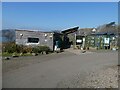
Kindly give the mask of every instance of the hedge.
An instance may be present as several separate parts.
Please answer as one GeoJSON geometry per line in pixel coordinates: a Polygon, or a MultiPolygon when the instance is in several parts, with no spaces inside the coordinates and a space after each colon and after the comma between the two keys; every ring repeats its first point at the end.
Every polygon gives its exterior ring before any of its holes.
{"type": "Polygon", "coordinates": [[[18,45],[14,43],[8,43],[4,45],[3,46],[3,52],[12,53],[41,53],[46,52],[46,54],[51,51],[49,47],[47,46],[37,46],[31,47],[33,46],[28,46],[18,45]]]}

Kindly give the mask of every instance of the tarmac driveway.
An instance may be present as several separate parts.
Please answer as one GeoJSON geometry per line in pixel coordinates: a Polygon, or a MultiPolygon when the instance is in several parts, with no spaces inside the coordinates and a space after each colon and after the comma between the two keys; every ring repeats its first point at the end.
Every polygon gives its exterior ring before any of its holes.
{"type": "MultiPolygon", "coordinates": [[[[32,63],[28,65],[25,66],[25,65],[15,69],[15,68],[12,67],[12,63],[11,65],[11,66],[13,69],[14,70],[4,69],[6,68],[11,68],[9,67],[4,67],[4,64],[6,63],[3,63],[3,88],[56,88],[59,83],[63,80],[68,78],[68,79],[80,73],[80,79],[81,81],[87,76],[89,72],[95,71],[96,72],[100,70],[109,66],[112,66],[117,65],[118,61],[118,56],[117,52],[98,53],[89,53],[77,55],[69,52],[63,52],[63,53],[55,55],[42,56],[32,57],[31,60],[32,61],[37,63],[32,63]],[[7,71],[4,72],[4,70],[5,70],[7,71]]],[[[24,58],[22,59],[28,59],[28,57],[24,58]]],[[[30,61],[29,59],[28,62],[30,61]]],[[[8,61],[4,61],[6,62],[8,61]]],[[[11,62],[13,63],[15,62],[11,62]]],[[[7,64],[9,64],[8,62],[7,64]]],[[[61,87],[62,89],[62,86],[61,87]]]]}

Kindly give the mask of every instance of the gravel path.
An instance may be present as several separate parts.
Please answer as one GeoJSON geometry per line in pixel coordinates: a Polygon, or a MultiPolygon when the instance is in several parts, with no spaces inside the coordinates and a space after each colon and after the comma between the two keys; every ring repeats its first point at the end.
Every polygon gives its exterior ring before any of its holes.
{"type": "Polygon", "coordinates": [[[20,57],[13,60],[4,61],[3,64],[3,88],[56,88],[54,87],[61,88],[80,88],[85,87],[83,88],[95,87],[100,88],[109,87],[113,88],[116,87],[117,89],[117,67],[114,66],[117,65],[118,61],[118,54],[117,52],[99,53],[94,53],[76,54],[67,52],[63,52],[63,53],[39,56],[27,57],[20,57]],[[102,82],[103,80],[103,84],[102,82]]]}
{"type": "Polygon", "coordinates": [[[81,75],[80,73],[72,77],[66,79],[58,83],[57,88],[63,87],[66,88],[118,88],[118,67],[116,66],[108,66],[110,67],[106,67],[101,70],[96,72],[97,71],[93,71],[89,73],[85,73],[84,71],[81,75]]]}
{"type": "Polygon", "coordinates": [[[64,52],[60,53],[53,53],[45,55],[31,56],[25,56],[14,58],[9,59],[11,60],[2,60],[2,72],[5,73],[6,72],[15,70],[21,68],[29,66],[35,64],[48,61],[53,60],[59,58],[68,57],[69,56],[73,56],[73,54],[67,52],[64,52]]]}

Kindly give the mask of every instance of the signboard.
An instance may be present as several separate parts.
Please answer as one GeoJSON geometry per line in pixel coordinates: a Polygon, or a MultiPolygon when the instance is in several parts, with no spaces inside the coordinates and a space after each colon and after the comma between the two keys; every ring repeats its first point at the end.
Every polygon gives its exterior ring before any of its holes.
{"type": "Polygon", "coordinates": [[[77,35],[76,38],[76,45],[81,45],[83,42],[83,36],[77,35]]]}
{"type": "Polygon", "coordinates": [[[77,43],[82,43],[82,40],[79,40],[78,38],[77,43]]]}
{"type": "Polygon", "coordinates": [[[104,44],[105,46],[109,46],[110,40],[110,38],[104,38],[104,44]]]}

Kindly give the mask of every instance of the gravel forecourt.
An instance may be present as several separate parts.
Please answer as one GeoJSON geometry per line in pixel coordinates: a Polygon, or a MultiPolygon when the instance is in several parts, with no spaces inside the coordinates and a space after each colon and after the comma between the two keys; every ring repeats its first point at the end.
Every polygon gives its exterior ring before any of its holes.
{"type": "Polygon", "coordinates": [[[96,72],[92,71],[94,72],[86,73],[85,72],[83,76],[81,73],[79,73],[73,77],[71,77],[67,79],[65,79],[59,83],[58,82],[57,88],[63,87],[64,88],[118,88],[118,67],[116,66],[110,66],[112,67],[108,67],[96,72]],[[82,80],[81,78],[82,76],[82,80]]]}
{"type": "Polygon", "coordinates": [[[118,65],[117,67],[118,61],[118,52],[112,51],[114,52],[95,52],[87,53],[87,52],[83,54],[79,52],[78,54],[67,51],[64,51],[66,52],[55,54],[57,53],[50,54],[48,55],[24,57],[15,58],[10,60],[3,60],[3,65],[2,63],[3,69],[3,88],[118,88],[118,65]]]}

